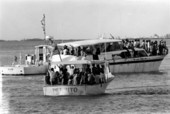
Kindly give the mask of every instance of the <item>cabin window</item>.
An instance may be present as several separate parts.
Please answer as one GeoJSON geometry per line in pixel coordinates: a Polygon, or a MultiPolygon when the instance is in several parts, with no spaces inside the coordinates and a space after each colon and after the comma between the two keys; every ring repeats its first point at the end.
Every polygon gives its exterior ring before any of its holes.
{"type": "Polygon", "coordinates": [[[113,43],[111,47],[110,51],[114,51],[122,49],[121,48],[121,47],[119,43],[120,42],[113,42],[113,43]]]}
{"type": "Polygon", "coordinates": [[[43,47],[39,47],[39,53],[43,53],[43,47]]]}
{"type": "Polygon", "coordinates": [[[143,49],[142,51],[138,51],[137,54],[138,57],[146,57],[147,55],[145,51],[143,49]]]}
{"type": "Polygon", "coordinates": [[[106,52],[114,51],[119,50],[123,49],[122,48],[121,42],[112,42],[110,43],[102,43],[101,46],[101,52],[105,52],[105,48],[106,50],[106,52]]]}
{"type": "Polygon", "coordinates": [[[85,52],[87,55],[92,55],[93,53],[93,47],[91,46],[86,46],[85,48],[84,46],[85,52]]]}
{"type": "MultiPolygon", "coordinates": [[[[61,49],[62,51],[63,47],[58,46],[56,47],[55,47],[53,51],[53,55],[62,54],[61,49]],[[60,52],[60,53],[59,54],[59,52],[60,52]]],[[[52,51],[51,49],[50,51],[52,51]]]]}
{"type": "Polygon", "coordinates": [[[43,60],[43,54],[41,54],[43,53],[39,54],[39,60],[43,60]]]}
{"type": "Polygon", "coordinates": [[[131,56],[132,55],[128,52],[123,52],[119,55],[123,58],[130,58],[131,56]]]}

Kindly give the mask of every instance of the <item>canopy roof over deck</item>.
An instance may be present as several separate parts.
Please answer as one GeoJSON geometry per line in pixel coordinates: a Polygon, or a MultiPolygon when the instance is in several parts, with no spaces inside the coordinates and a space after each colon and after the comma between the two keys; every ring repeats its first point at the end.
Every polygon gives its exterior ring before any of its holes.
{"type": "Polygon", "coordinates": [[[104,43],[120,42],[121,42],[121,40],[113,39],[94,39],[90,40],[85,40],[81,41],[69,42],[58,44],[58,46],[66,46],[64,45],[69,46],[77,47],[80,46],[86,46],[99,44],[104,43]]]}

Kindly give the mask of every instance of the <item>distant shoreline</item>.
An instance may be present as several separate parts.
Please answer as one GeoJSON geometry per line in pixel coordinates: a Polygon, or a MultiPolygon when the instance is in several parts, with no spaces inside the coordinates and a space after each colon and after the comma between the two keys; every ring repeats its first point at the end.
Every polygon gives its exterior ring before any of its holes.
{"type": "MultiPolygon", "coordinates": [[[[40,39],[37,38],[33,39],[29,39],[15,40],[0,40],[0,42],[7,42],[10,41],[8,42],[19,41],[17,42],[22,41],[46,41],[44,39],[40,39]]],[[[53,41],[57,41],[61,41],[59,42],[65,41],[63,42],[68,41],[73,41],[84,40],[88,40],[86,39],[60,39],[56,40],[53,41]]],[[[159,39],[157,40],[162,39],[170,39],[170,38],[151,38],[145,37],[147,38],[122,38],[125,39],[142,39],[140,40],[145,39],[156,39],[154,40],[159,39]]],[[[120,38],[120,40],[121,40],[121,39],[120,38]]]]}
{"type": "MultiPolygon", "coordinates": [[[[25,40],[0,40],[0,42],[15,42],[26,41],[30,42],[28,41],[46,41],[43,39],[27,39],[25,40]]],[[[67,41],[73,41],[84,40],[86,39],[65,39],[61,40],[63,39],[60,39],[56,40],[53,41],[60,41],[62,42],[63,40],[64,42],[67,41]]]]}

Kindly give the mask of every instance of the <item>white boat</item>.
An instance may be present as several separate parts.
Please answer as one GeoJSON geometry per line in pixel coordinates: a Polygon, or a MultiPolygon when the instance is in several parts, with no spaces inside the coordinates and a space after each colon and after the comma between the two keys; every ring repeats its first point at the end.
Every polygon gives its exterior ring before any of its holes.
{"type": "MultiPolygon", "coordinates": [[[[112,73],[125,73],[144,72],[149,72],[158,71],[161,63],[165,56],[166,55],[149,56],[147,52],[144,49],[140,48],[135,48],[136,55],[135,57],[129,56],[131,57],[126,56],[127,54],[128,53],[132,54],[134,50],[128,49],[130,51],[128,52],[126,49],[122,49],[121,44],[122,46],[122,40],[112,39],[94,39],[92,40],[87,40],[71,42],[64,43],[58,44],[59,49],[60,48],[62,48],[65,46],[72,48],[72,47],[76,49],[79,47],[82,47],[87,49],[87,47],[90,47],[90,49],[94,50],[98,48],[100,49],[100,53],[98,56],[100,61],[101,60],[105,60],[109,62],[109,66],[112,73]],[[111,50],[107,50],[107,49],[110,44],[113,46],[111,50]]],[[[92,53],[89,53],[84,56],[66,55],[60,54],[60,58],[59,55],[54,53],[51,60],[53,62],[61,61],[60,60],[61,57],[64,60],[70,61],[75,60],[92,60],[94,59],[92,53]]]]}
{"type": "Polygon", "coordinates": [[[39,65],[41,66],[33,65],[20,65],[8,66],[4,66],[0,67],[1,74],[4,75],[33,75],[40,74],[44,74],[46,73],[48,68],[48,64],[44,65],[39,65]]]}
{"type": "Polygon", "coordinates": [[[103,64],[105,66],[104,73],[105,82],[98,83],[92,84],[85,84],[71,85],[73,84],[65,85],[46,85],[43,87],[43,91],[45,96],[69,96],[86,95],[96,95],[103,94],[105,91],[108,85],[114,78],[114,77],[109,70],[108,64],[103,62],[104,61],[92,61],[84,60],[80,60],[78,61],[72,61],[58,62],[52,63],[52,66],[50,67],[56,68],[57,65],[74,65],[76,69],[76,67],[84,69],[85,66],[86,68],[86,65],[99,64],[103,64]]]}
{"type": "Polygon", "coordinates": [[[47,45],[37,45],[39,46],[35,46],[35,54],[33,55],[27,55],[26,57],[25,64],[17,64],[5,66],[1,66],[0,69],[0,74],[5,75],[30,75],[41,74],[45,74],[47,72],[48,66],[48,58],[50,51],[49,53],[50,48],[52,48],[51,46],[47,45]]]}

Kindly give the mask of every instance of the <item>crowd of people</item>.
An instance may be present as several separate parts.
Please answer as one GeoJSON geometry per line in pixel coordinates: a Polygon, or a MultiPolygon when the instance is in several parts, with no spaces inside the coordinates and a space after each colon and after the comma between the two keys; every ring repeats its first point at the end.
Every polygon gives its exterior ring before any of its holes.
{"type": "Polygon", "coordinates": [[[50,68],[47,73],[45,77],[45,83],[49,85],[57,85],[55,84],[62,85],[79,85],[86,84],[91,85],[95,84],[104,83],[106,82],[104,72],[104,65],[94,64],[93,64],[91,69],[90,65],[87,65],[86,68],[82,69],[83,68],[75,68],[75,66],[73,65],[65,65],[59,66],[57,71],[54,71],[54,68],[50,68]]]}
{"type": "Polygon", "coordinates": [[[92,50],[90,46],[88,47],[79,46],[75,48],[76,47],[69,47],[65,45],[63,48],[63,50],[62,48],[60,53],[64,55],[68,55],[81,56],[86,56],[88,54],[92,54],[91,50],[92,50]]]}
{"type": "Polygon", "coordinates": [[[159,44],[158,41],[154,40],[156,41],[147,40],[143,40],[142,42],[138,39],[134,40],[130,40],[126,39],[121,41],[124,43],[122,45],[123,49],[133,49],[131,50],[135,51],[135,48],[141,48],[145,49],[146,52],[151,56],[160,55],[164,55],[168,54],[168,48],[166,44],[166,41],[163,40],[159,41],[159,44]]]}
{"type": "Polygon", "coordinates": [[[94,47],[96,46],[83,46],[73,47],[69,47],[65,45],[60,51],[60,54],[67,55],[73,55],[78,57],[81,56],[92,55],[94,60],[98,60],[99,59],[98,54],[99,56],[101,52],[106,52],[118,50],[127,50],[128,53],[129,49],[130,49],[135,52],[135,48],[142,48],[149,54],[147,55],[153,56],[160,55],[164,55],[168,54],[168,48],[166,44],[166,41],[162,40],[159,41],[159,43],[156,39],[155,41],[149,40],[132,39],[123,39],[121,44],[117,45],[114,44],[116,43],[108,43],[104,44],[106,45],[106,49],[103,49],[105,46],[101,47],[101,46],[94,47]]]}

